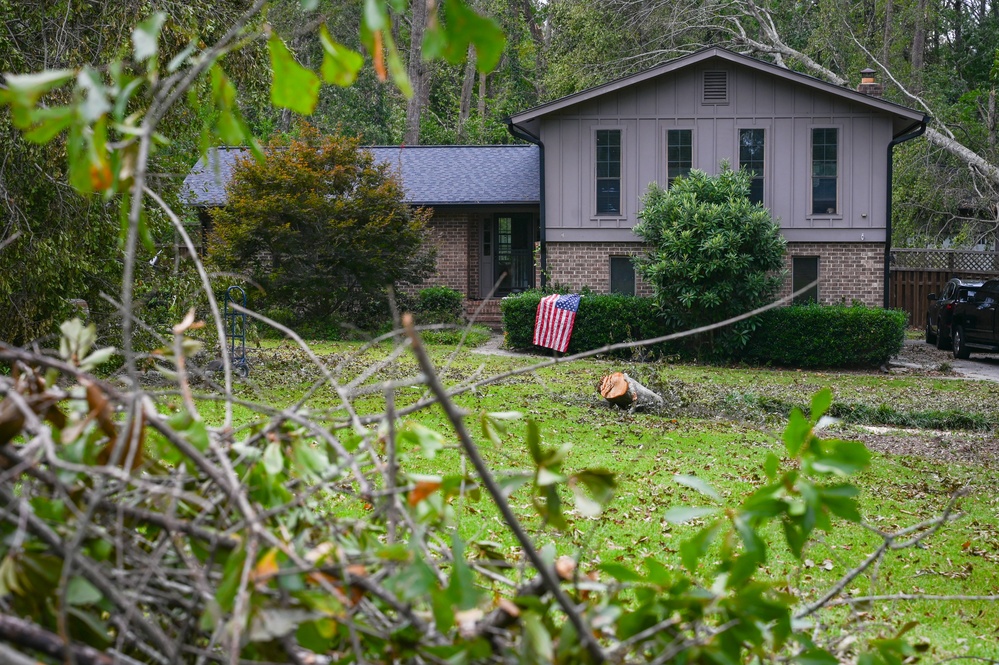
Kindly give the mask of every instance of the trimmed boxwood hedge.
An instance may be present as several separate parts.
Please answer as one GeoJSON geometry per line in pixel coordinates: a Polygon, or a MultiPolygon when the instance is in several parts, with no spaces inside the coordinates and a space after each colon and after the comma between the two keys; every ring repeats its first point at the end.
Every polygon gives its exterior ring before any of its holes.
{"type": "MultiPolygon", "coordinates": [[[[651,299],[625,295],[583,294],[567,352],[571,354],[594,349],[618,342],[634,341],[661,336],[670,332],[660,318],[655,305],[651,299]]],[[[506,343],[509,347],[521,349],[534,348],[532,342],[537,307],[544,294],[536,290],[506,297],[501,302],[504,329],[506,333],[506,343]]],[[[657,345],[644,351],[660,355],[674,353],[674,348],[667,345],[657,345]]],[[[631,355],[633,351],[625,351],[623,355],[631,355]]]]}
{"type": "MultiPolygon", "coordinates": [[[[907,319],[905,311],[870,308],[860,305],[813,305],[787,307],[771,310],[756,318],[756,327],[746,347],[735,357],[727,360],[800,368],[867,367],[882,365],[901,350],[907,319]]],[[[652,338],[672,333],[661,319],[652,299],[620,295],[586,294],[581,301],[568,352],[573,353],[595,349],[614,343],[652,338]]],[[[532,348],[533,331],[537,307],[543,295],[540,291],[530,291],[502,299],[501,306],[508,347],[523,349],[532,348]]],[[[644,351],[653,355],[681,355],[680,346],[666,343],[644,351]]]]}
{"type": "Polygon", "coordinates": [[[812,304],[775,309],[758,316],[756,329],[741,354],[742,360],[789,367],[812,368],[879,366],[901,351],[908,316],[905,311],[870,308],[860,305],[841,305],[829,306],[812,304]]]}

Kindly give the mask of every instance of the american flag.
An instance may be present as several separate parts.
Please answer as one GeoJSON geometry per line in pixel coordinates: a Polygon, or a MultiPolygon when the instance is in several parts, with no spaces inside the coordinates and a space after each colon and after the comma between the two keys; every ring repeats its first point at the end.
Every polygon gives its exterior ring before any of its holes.
{"type": "Polygon", "coordinates": [[[553,349],[559,352],[565,352],[568,347],[581,296],[577,294],[570,295],[554,295],[543,297],[538,306],[533,341],[534,345],[553,349]]]}

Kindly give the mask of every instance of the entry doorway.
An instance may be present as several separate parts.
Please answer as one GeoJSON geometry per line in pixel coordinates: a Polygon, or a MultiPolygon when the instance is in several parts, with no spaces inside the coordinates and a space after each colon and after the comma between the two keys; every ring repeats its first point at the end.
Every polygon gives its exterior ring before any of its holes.
{"type": "Polygon", "coordinates": [[[533,252],[536,239],[536,221],[533,213],[497,213],[492,221],[492,237],[495,241],[492,264],[494,279],[499,279],[502,274],[506,273],[499,285],[496,295],[503,296],[533,288],[535,284],[535,276],[533,252]]]}

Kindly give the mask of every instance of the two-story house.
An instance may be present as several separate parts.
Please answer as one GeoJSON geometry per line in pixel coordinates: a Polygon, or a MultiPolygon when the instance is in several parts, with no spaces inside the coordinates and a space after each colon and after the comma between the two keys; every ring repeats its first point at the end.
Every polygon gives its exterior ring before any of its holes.
{"type": "MultiPolygon", "coordinates": [[[[891,207],[891,151],[894,145],[921,135],[928,119],[924,114],[880,98],[881,87],[866,77],[857,90],[844,88],[721,48],[708,48],[648,70],[513,115],[508,122],[511,134],[538,147],[493,146],[374,148],[376,158],[398,167],[410,203],[434,206],[441,252],[435,282],[463,291],[471,304],[485,297],[502,274],[498,295],[552,282],[598,291],[649,292],[632,268],[630,258],[643,250],[633,231],[644,193],[653,181],[663,186],[694,168],[717,173],[722,162],[753,171],[752,197],[771,210],[788,242],[786,291],[819,279],[812,298],[824,303],[857,300],[873,306],[885,303],[891,207]]],[[[225,203],[213,168],[200,162],[186,182],[192,204],[225,203]]],[[[209,157],[226,160],[224,150],[209,157]]]]}

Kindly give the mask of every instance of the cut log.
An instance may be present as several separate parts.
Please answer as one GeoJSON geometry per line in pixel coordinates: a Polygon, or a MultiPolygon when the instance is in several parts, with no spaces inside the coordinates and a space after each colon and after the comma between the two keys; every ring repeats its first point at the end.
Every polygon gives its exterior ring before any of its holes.
{"type": "Polygon", "coordinates": [[[601,395],[612,405],[628,409],[632,411],[643,408],[663,406],[664,402],[663,398],[653,391],[647,388],[625,373],[617,372],[602,377],[597,387],[601,395]]]}

